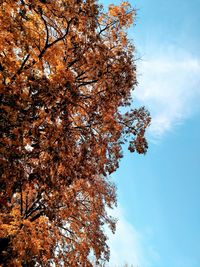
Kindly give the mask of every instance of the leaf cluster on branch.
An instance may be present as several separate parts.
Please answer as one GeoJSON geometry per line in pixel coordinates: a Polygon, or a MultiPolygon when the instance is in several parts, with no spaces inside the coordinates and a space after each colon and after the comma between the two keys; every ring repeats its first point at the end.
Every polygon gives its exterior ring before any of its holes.
{"type": "Polygon", "coordinates": [[[122,153],[122,145],[128,140],[130,152],[146,153],[147,143],[144,136],[146,127],[151,123],[149,113],[142,107],[122,114],[123,108],[131,105],[131,95],[136,83],[136,69],[133,54],[134,48],[127,39],[126,30],[131,24],[135,15],[128,3],[124,2],[119,6],[111,5],[107,13],[95,0],[6,0],[0,2],[0,121],[1,125],[0,138],[1,165],[0,172],[0,262],[3,266],[71,266],[91,266],[90,254],[94,255],[97,261],[107,261],[109,257],[109,249],[106,243],[107,238],[103,230],[103,225],[108,224],[114,232],[116,221],[107,214],[106,207],[112,207],[116,202],[115,187],[109,179],[109,175],[117,169],[122,153]]]}

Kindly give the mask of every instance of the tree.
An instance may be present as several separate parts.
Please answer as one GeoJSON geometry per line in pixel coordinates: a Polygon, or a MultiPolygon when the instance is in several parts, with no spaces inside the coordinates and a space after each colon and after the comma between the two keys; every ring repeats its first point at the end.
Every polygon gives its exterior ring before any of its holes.
{"type": "Polygon", "coordinates": [[[132,90],[136,84],[136,69],[133,54],[134,48],[127,39],[126,30],[131,24],[135,13],[125,1],[119,6],[110,5],[108,12],[104,12],[101,6],[94,0],[17,0],[0,1],[0,30],[1,34],[0,45],[1,134],[0,205],[0,265],[5,266],[49,266],[53,263],[57,266],[91,266],[90,256],[92,252],[97,261],[109,259],[109,249],[106,243],[106,236],[103,230],[103,225],[108,224],[114,232],[115,222],[106,212],[105,208],[113,206],[116,202],[115,187],[109,179],[109,175],[117,169],[119,161],[122,156],[122,145],[129,140],[129,150],[146,153],[147,143],[144,136],[145,129],[150,122],[150,117],[145,108],[134,109],[123,113],[124,107],[130,106],[132,90]]]}

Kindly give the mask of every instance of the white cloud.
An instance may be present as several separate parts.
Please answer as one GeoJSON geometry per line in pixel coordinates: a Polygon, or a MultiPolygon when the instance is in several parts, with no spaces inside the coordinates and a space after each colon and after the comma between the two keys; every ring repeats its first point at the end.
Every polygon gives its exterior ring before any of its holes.
{"type": "Polygon", "coordinates": [[[110,248],[110,253],[111,251],[109,265],[111,267],[123,267],[127,263],[131,267],[150,267],[154,266],[155,262],[159,261],[159,256],[155,249],[150,245],[145,242],[144,239],[147,240],[149,235],[147,231],[143,231],[142,235],[138,230],[135,229],[135,228],[126,218],[122,209],[122,208],[118,207],[113,212],[109,212],[113,217],[118,218],[116,233],[113,235],[108,229],[107,231],[109,238],[108,244],[110,248]],[[145,238],[142,236],[145,235],[145,238]]]}
{"type": "Polygon", "coordinates": [[[180,123],[194,113],[199,108],[200,100],[200,59],[193,56],[175,47],[163,49],[159,51],[156,48],[156,55],[155,52],[149,54],[154,56],[146,56],[138,65],[138,75],[139,85],[134,94],[136,98],[141,104],[146,106],[150,110],[152,117],[152,124],[149,130],[151,136],[157,139],[167,132],[173,129],[175,125],[180,123]]]}
{"type": "Polygon", "coordinates": [[[124,266],[125,262],[131,264],[135,267],[140,265],[141,261],[140,248],[140,238],[138,233],[134,228],[125,218],[120,208],[119,208],[114,211],[114,212],[113,216],[117,218],[118,218],[118,220],[116,232],[114,235],[111,233],[109,235],[109,241],[108,243],[111,250],[110,266],[114,266],[118,267],[124,266]]]}

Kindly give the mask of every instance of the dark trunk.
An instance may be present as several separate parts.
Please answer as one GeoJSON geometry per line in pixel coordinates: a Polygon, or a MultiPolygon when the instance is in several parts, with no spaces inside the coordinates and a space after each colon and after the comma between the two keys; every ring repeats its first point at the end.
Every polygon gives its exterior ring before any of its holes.
{"type": "Polygon", "coordinates": [[[11,249],[9,247],[10,238],[8,237],[6,238],[0,238],[0,265],[1,263],[3,267],[5,266],[6,267],[8,262],[11,257],[12,253],[11,254],[11,249]]]}

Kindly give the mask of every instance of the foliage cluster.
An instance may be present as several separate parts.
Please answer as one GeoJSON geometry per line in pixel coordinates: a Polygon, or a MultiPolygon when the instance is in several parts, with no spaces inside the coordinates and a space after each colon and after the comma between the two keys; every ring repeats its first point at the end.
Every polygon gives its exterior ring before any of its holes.
{"type": "Polygon", "coordinates": [[[131,104],[131,91],[136,84],[136,70],[133,56],[134,48],[127,39],[126,30],[131,24],[135,14],[126,1],[119,6],[110,5],[108,12],[104,12],[101,6],[94,0],[6,0],[0,2],[0,89],[1,93],[0,120],[1,125],[0,140],[1,163],[0,174],[0,264],[4,266],[52,266],[53,262],[57,266],[91,266],[89,254],[93,253],[97,261],[109,259],[109,249],[106,243],[106,236],[103,230],[103,225],[108,224],[114,232],[115,222],[107,213],[105,207],[111,207],[116,203],[115,188],[107,177],[118,168],[119,160],[122,156],[122,144],[129,140],[129,150],[146,153],[147,143],[144,137],[145,129],[151,121],[148,112],[143,108],[132,110],[123,114],[120,109],[131,104]]]}

